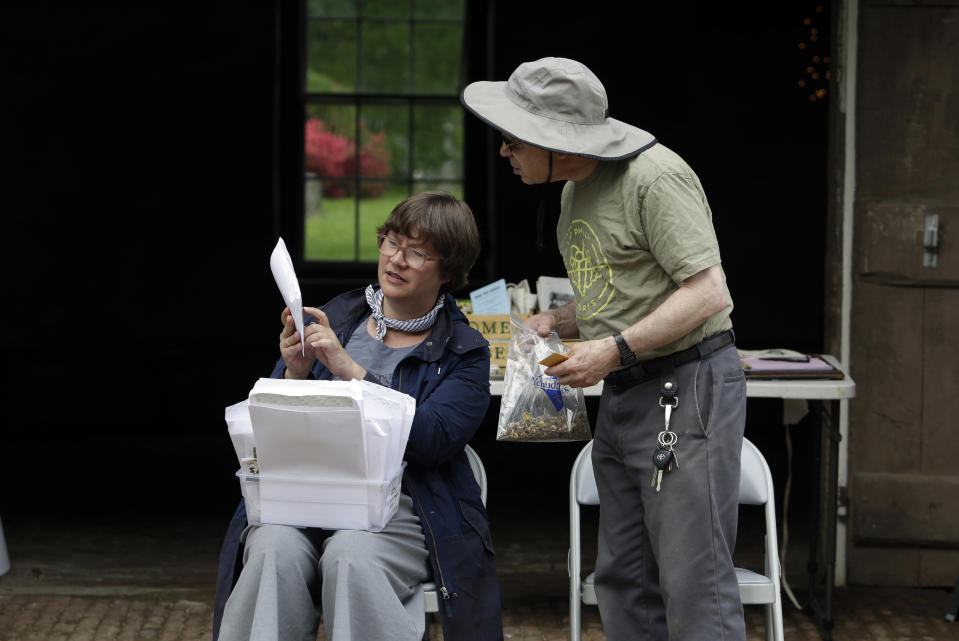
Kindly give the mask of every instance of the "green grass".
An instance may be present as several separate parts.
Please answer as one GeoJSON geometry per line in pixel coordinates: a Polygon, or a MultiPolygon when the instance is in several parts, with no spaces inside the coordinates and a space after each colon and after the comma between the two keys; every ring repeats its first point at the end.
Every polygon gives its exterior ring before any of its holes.
{"type": "Polygon", "coordinates": [[[386,219],[394,207],[408,195],[404,187],[388,189],[383,196],[359,200],[359,256],[356,256],[356,201],[353,197],[337,198],[323,198],[321,206],[313,213],[307,215],[305,222],[305,256],[307,260],[340,260],[345,261],[364,260],[373,261],[377,260],[376,230],[386,219]]]}
{"type": "MultiPolygon", "coordinates": [[[[357,214],[357,200],[352,197],[337,198],[323,197],[320,205],[309,212],[311,205],[307,204],[307,214],[305,218],[305,259],[313,261],[377,261],[376,230],[387,218],[394,207],[409,196],[406,185],[393,185],[380,197],[359,199],[359,255],[356,254],[357,214]]],[[[462,200],[462,185],[458,183],[442,183],[414,183],[415,191],[438,189],[452,194],[462,200]]]]}

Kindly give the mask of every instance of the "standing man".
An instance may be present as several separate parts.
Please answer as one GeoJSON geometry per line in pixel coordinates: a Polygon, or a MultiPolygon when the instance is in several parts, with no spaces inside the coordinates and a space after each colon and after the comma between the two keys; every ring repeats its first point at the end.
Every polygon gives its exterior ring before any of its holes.
{"type": "Polygon", "coordinates": [[[745,417],[745,380],[735,346],[730,315],[732,308],[706,195],[692,168],[645,131],[608,117],[607,96],[599,79],[582,63],[562,58],[545,58],[520,65],[506,82],[474,82],[461,95],[466,108],[502,133],[500,153],[526,185],[564,180],[557,239],[576,298],[568,306],[535,314],[527,322],[545,336],[553,329],[562,337],[583,339],[569,349],[569,359],[545,371],[567,386],[584,387],[604,381],[591,456],[601,502],[596,587],[603,627],[610,641],[645,639],[661,641],[745,640],[745,627],[732,555],[736,539],[740,460],[745,417]]]}

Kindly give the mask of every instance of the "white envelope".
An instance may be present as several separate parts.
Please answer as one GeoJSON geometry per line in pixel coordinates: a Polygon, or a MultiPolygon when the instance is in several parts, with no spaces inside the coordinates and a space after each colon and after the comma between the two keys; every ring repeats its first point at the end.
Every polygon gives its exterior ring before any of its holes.
{"type": "Polygon", "coordinates": [[[301,353],[305,355],[305,344],[303,332],[304,328],[302,307],[302,296],[291,258],[282,237],[280,237],[271,255],[270,264],[274,278],[282,296],[294,319],[295,326],[301,338],[301,353]]]}
{"type": "Polygon", "coordinates": [[[264,378],[258,380],[249,394],[249,409],[257,451],[260,474],[294,478],[338,478],[344,480],[366,480],[368,473],[366,459],[366,442],[361,410],[354,391],[343,385],[327,385],[327,381],[297,381],[264,378]]]}
{"type": "Polygon", "coordinates": [[[367,480],[366,441],[359,409],[336,409],[320,412],[309,411],[302,408],[289,409],[274,405],[265,406],[251,403],[250,410],[257,447],[257,463],[261,474],[293,478],[355,480],[367,480]]]}
{"type": "MultiPolygon", "coordinates": [[[[364,461],[367,479],[383,479],[390,450],[389,444],[393,437],[392,430],[370,422],[367,412],[379,415],[383,411],[374,406],[382,403],[376,392],[377,385],[363,383],[359,381],[328,381],[269,379],[264,378],[257,381],[250,393],[251,405],[272,407],[279,412],[315,414],[310,420],[325,426],[348,420],[345,414],[336,414],[337,410],[350,409],[357,415],[349,419],[351,428],[356,430],[363,437],[354,443],[359,448],[353,454],[364,461]],[[368,390],[374,393],[369,403],[364,392],[368,390]]],[[[322,428],[314,432],[312,438],[319,441],[326,439],[343,439],[339,433],[328,434],[322,428]]],[[[271,456],[268,465],[269,470],[275,471],[276,456],[271,456]]],[[[274,416],[263,415],[258,421],[277,420],[274,416]]],[[[287,458],[287,453],[281,452],[282,457],[287,458]]]]}

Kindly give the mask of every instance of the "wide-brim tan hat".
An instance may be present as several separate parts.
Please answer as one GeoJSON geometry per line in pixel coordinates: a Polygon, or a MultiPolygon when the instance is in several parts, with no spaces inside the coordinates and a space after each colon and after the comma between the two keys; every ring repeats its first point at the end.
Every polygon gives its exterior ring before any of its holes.
{"type": "Polygon", "coordinates": [[[506,81],[481,81],[468,84],[460,98],[466,108],[493,127],[518,140],[548,150],[604,160],[618,160],[634,156],[656,143],[655,137],[646,131],[609,117],[607,95],[600,80],[583,64],[566,58],[547,57],[520,65],[506,81]]]}

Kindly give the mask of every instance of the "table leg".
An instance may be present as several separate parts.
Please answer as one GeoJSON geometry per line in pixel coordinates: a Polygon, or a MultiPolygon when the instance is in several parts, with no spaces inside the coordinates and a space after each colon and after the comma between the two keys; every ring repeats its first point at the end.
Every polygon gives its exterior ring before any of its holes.
{"type": "Polygon", "coordinates": [[[811,613],[815,618],[824,641],[831,641],[834,622],[832,609],[835,578],[838,481],[838,460],[841,435],[838,428],[839,412],[839,400],[829,402],[827,413],[825,403],[818,403],[820,427],[814,430],[813,440],[815,469],[811,521],[808,595],[811,613]],[[821,517],[824,511],[825,530],[823,548],[824,579],[825,583],[823,602],[819,603],[816,592],[821,517]],[[824,451],[822,439],[824,434],[827,439],[825,450],[826,466],[826,485],[824,493],[820,482],[824,451]]]}
{"type": "MultiPolygon", "coordinates": [[[[809,545],[809,554],[807,566],[807,597],[810,615],[819,623],[819,605],[816,592],[818,569],[820,531],[821,499],[822,441],[822,425],[814,425],[810,431],[811,442],[811,453],[813,460],[811,486],[809,545]]],[[[819,422],[822,418],[819,402],[810,402],[816,410],[814,414],[819,422]]]]}
{"type": "Polygon", "coordinates": [[[829,403],[828,433],[828,479],[826,495],[826,567],[825,586],[826,594],[823,621],[823,628],[829,632],[830,639],[834,622],[832,605],[835,582],[836,548],[838,491],[838,470],[839,446],[841,439],[841,434],[839,430],[839,400],[834,400],[829,403]]]}

